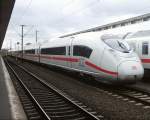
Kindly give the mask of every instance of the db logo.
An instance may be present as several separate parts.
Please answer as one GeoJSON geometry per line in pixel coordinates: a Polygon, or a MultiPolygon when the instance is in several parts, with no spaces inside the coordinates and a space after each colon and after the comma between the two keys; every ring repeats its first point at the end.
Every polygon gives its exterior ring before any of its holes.
{"type": "Polygon", "coordinates": [[[137,70],[137,67],[136,66],[132,66],[132,70],[137,70]]]}

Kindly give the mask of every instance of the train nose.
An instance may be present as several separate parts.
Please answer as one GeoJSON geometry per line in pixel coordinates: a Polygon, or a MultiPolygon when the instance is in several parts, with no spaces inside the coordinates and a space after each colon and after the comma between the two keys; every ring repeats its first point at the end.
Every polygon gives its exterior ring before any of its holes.
{"type": "Polygon", "coordinates": [[[135,61],[124,61],[126,62],[122,62],[118,67],[118,76],[119,80],[132,80],[130,81],[134,80],[133,81],[141,80],[143,76],[144,72],[143,65],[142,67],[141,62],[135,61]]]}

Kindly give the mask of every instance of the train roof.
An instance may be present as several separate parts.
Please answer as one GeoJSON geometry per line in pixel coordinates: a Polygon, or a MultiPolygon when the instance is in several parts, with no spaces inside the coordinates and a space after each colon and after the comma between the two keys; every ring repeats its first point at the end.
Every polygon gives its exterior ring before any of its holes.
{"type": "Polygon", "coordinates": [[[149,37],[150,35],[150,30],[141,30],[143,31],[138,31],[134,33],[127,35],[126,38],[131,38],[144,37],[149,37]]]}
{"type": "MultiPolygon", "coordinates": [[[[120,35],[101,32],[89,32],[87,33],[83,33],[81,34],[68,37],[60,38],[55,38],[51,39],[46,43],[41,44],[40,46],[43,48],[53,47],[57,47],[69,45],[70,41],[70,39],[80,40],[84,41],[82,40],[91,40],[91,42],[103,40],[110,39],[120,39],[123,37],[120,35]]],[[[27,45],[25,48],[26,50],[38,48],[39,46],[40,45],[32,44],[31,45],[27,45]]]]}
{"type": "MultiPolygon", "coordinates": [[[[92,40],[97,40],[112,39],[121,39],[122,37],[122,35],[120,34],[112,34],[109,32],[87,32],[89,33],[84,33],[80,34],[67,37],[64,37],[64,39],[71,38],[75,38],[81,40],[87,39],[92,40]]],[[[61,39],[63,39],[62,37],[61,39]]]]}

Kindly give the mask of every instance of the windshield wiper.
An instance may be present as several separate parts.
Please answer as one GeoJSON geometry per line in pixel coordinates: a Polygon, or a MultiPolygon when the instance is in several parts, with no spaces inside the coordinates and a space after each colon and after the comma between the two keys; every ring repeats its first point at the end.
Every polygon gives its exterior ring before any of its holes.
{"type": "Polygon", "coordinates": [[[126,46],[121,43],[118,41],[117,41],[120,47],[123,49],[127,50],[126,46]]]}

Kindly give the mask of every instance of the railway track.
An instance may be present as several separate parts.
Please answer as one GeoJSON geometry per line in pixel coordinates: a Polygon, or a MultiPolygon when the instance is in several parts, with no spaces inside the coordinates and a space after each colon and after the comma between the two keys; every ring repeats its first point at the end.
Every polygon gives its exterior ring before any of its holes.
{"type": "Polygon", "coordinates": [[[23,102],[25,110],[29,119],[42,119],[40,118],[47,120],[97,120],[104,119],[103,116],[99,115],[95,112],[85,106],[81,104],[82,105],[77,104],[76,102],[72,100],[67,97],[53,86],[51,86],[45,82],[40,78],[36,76],[23,67],[9,61],[4,60],[7,65],[9,69],[9,71],[12,71],[13,75],[17,80],[16,85],[20,89],[19,93],[22,94],[19,96],[22,96],[21,99],[23,102]]]}
{"type": "Polygon", "coordinates": [[[125,96],[138,102],[139,106],[141,102],[141,106],[143,103],[144,106],[142,107],[146,108],[150,108],[150,92],[137,88],[133,87],[123,87],[125,88],[120,89],[122,88],[119,89],[120,92],[119,93],[124,95],[125,96]]]}
{"type": "Polygon", "coordinates": [[[110,87],[106,88],[106,86],[101,88],[101,89],[105,91],[107,93],[112,95],[113,96],[117,97],[118,98],[122,98],[123,96],[124,100],[132,101],[130,102],[136,102],[136,105],[143,105],[143,108],[149,108],[150,110],[150,92],[146,91],[145,90],[133,87],[125,86],[119,87],[114,89],[114,87],[110,87]]]}

